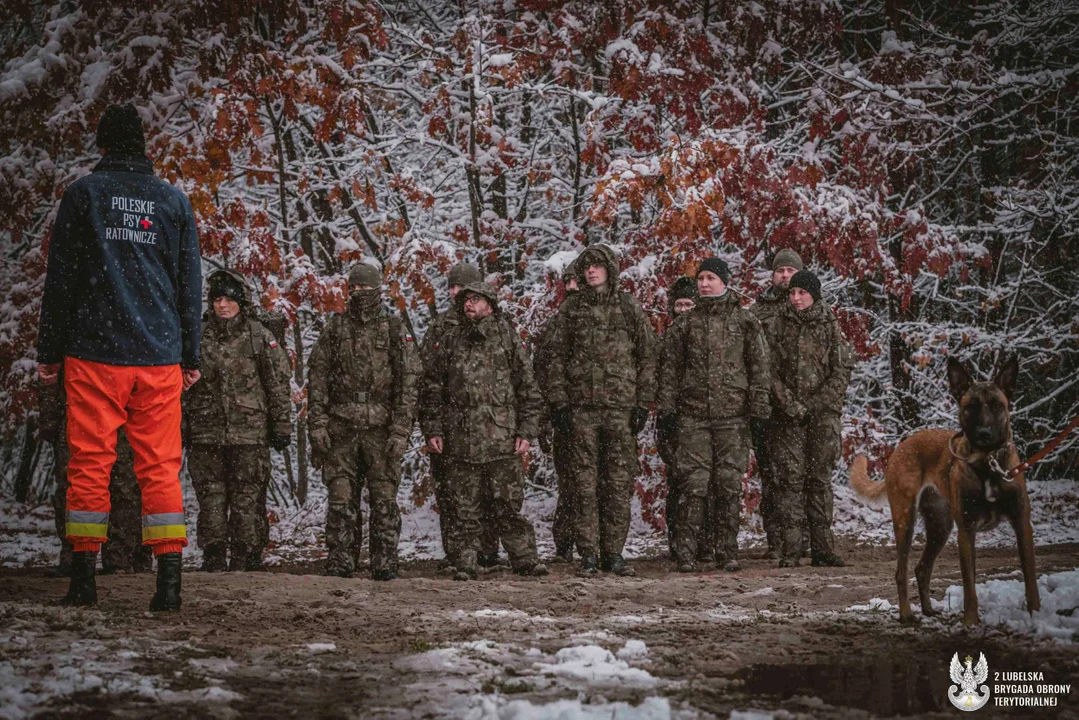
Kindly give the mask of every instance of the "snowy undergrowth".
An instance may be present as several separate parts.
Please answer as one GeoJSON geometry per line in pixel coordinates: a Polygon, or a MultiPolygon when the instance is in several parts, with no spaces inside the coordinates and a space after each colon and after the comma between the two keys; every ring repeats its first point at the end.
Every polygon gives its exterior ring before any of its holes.
{"type": "MultiPolygon", "coordinates": [[[[318,481],[311,484],[307,503],[303,507],[271,505],[271,547],[265,558],[268,565],[308,562],[326,557],[324,538],[326,490],[318,481]]],[[[30,508],[14,502],[10,496],[0,494],[0,567],[38,567],[53,564],[59,551],[49,504],[30,508]]],[[[1072,480],[1030,481],[1029,486],[1035,542],[1039,545],[1079,542],[1079,482],[1072,480]]],[[[894,545],[890,510],[870,507],[857,498],[847,484],[835,485],[834,524],[836,536],[871,545],[894,545]]],[[[411,487],[402,487],[398,498],[403,518],[399,550],[402,561],[442,559],[438,515],[432,499],[417,508],[411,501],[411,487]]],[[[536,529],[537,542],[542,557],[554,553],[551,525],[557,498],[548,493],[534,489],[527,494],[524,511],[536,529]]],[[[630,558],[660,555],[666,552],[666,536],[642,521],[640,503],[634,497],[630,531],[625,553],[630,558]]],[[[193,567],[202,561],[197,545],[196,524],[198,504],[188,485],[185,491],[190,546],[185,553],[185,562],[193,567]]],[[[998,528],[978,535],[978,547],[1009,547],[1015,543],[1011,527],[1004,523],[998,528]]],[[[753,514],[745,521],[738,541],[743,548],[759,545],[763,540],[759,515],[753,514]]],[[[922,542],[920,524],[916,542],[922,542]]],[[[365,503],[364,518],[369,519],[365,503]]]]}
{"type": "MultiPolygon", "coordinates": [[[[1070,571],[1040,575],[1038,580],[1041,608],[1032,615],[1026,610],[1025,591],[1020,569],[1011,573],[1016,579],[992,579],[976,585],[981,621],[986,627],[1002,629],[1070,644],[1079,640],[1079,569],[1070,571]]],[[[942,599],[931,601],[935,610],[943,611],[949,623],[963,612],[963,585],[952,585],[946,590],[942,599]]],[[[846,611],[860,613],[884,613],[898,617],[898,606],[884,598],[873,598],[866,604],[852,605],[846,611]]]]}

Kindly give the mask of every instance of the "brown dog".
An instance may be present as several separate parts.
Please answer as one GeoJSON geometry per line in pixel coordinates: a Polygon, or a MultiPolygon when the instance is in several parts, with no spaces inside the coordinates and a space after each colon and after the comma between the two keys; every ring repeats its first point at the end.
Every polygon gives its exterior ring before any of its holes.
{"type": "Polygon", "coordinates": [[[954,523],[958,528],[958,542],[964,593],[964,623],[969,626],[979,622],[975,580],[975,533],[993,528],[1005,517],[1015,530],[1025,586],[1028,611],[1033,612],[1041,607],[1037,585],[1029,501],[1022,472],[1010,480],[1004,473],[1021,463],[1011,438],[1010,403],[1019,372],[1017,358],[1006,361],[992,382],[974,382],[966,366],[953,358],[948,359],[949,390],[959,403],[960,434],[947,430],[923,430],[900,442],[887,463],[883,484],[869,480],[866,456],[856,456],[850,472],[851,485],[860,496],[876,500],[886,492],[891,509],[898,554],[897,580],[901,622],[914,621],[908,595],[908,560],[918,512],[925,524],[926,545],[915,571],[923,615],[936,615],[930,603],[930,582],[934,561],[950,537],[954,523]]]}

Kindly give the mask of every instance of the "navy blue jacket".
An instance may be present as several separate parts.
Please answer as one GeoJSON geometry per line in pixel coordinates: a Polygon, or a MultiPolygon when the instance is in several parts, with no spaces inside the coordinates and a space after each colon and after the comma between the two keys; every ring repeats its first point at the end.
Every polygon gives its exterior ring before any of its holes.
{"type": "Polygon", "coordinates": [[[181,191],[155,176],[149,158],[104,156],[92,172],[67,188],[60,203],[50,242],[37,348],[38,363],[53,364],[68,356],[112,365],[141,366],[181,365],[185,369],[199,369],[202,301],[201,260],[195,219],[189,200],[181,191]]]}

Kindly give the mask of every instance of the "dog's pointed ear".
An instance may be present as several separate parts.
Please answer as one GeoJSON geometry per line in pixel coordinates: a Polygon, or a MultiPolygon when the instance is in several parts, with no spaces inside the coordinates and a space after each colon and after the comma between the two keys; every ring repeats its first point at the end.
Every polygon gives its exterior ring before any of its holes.
{"type": "Polygon", "coordinates": [[[1010,402],[1011,401],[1016,387],[1019,369],[1018,356],[1013,354],[1003,362],[994,379],[994,383],[1000,388],[1010,402]]]}
{"type": "Polygon", "coordinates": [[[972,379],[970,371],[964,363],[949,355],[947,362],[947,374],[950,393],[958,403],[966,393],[972,384],[972,379]]]}

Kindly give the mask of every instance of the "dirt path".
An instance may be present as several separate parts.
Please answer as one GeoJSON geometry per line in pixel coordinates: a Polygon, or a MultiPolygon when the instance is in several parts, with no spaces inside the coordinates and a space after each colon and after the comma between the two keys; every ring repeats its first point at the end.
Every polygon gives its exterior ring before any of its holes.
{"type": "MultiPolygon", "coordinates": [[[[894,599],[894,551],[887,548],[847,548],[849,568],[777,570],[763,560],[749,560],[739,574],[676,575],[664,561],[636,561],[639,578],[578,580],[567,565],[555,566],[549,579],[520,579],[507,572],[493,571],[474,583],[454,583],[426,563],[407,567],[404,580],[388,584],[320,577],[314,565],[270,573],[209,575],[189,571],[184,578],[184,610],[162,617],[144,611],[153,585],[151,575],[99,577],[100,605],[93,611],[72,611],[51,605],[66,589],[66,580],[48,578],[38,571],[0,571],[0,717],[36,713],[48,716],[150,715],[164,711],[184,717],[252,715],[354,717],[555,717],[559,709],[612,717],[730,717],[732,711],[764,710],[778,717],[848,718],[898,714],[956,715],[946,698],[950,656],[985,653],[992,671],[1043,671],[1046,682],[1079,685],[1079,655],[1074,646],[993,629],[964,630],[955,615],[914,628],[900,627],[893,612],[847,609],[875,598],[894,599]],[[526,715],[543,705],[550,715],[526,715]]],[[[1079,688],[1073,688],[1053,710],[981,710],[991,716],[1079,717],[1079,688]]],[[[1039,548],[1040,574],[1079,567],[1079,545],[1039,548]]],[[[980,582],[1015,572],[1014,551],[980,551],[980,582]]],[[[955,552],[944,552],[934,580],[934,598],[959,581],[955,552]]]]}

